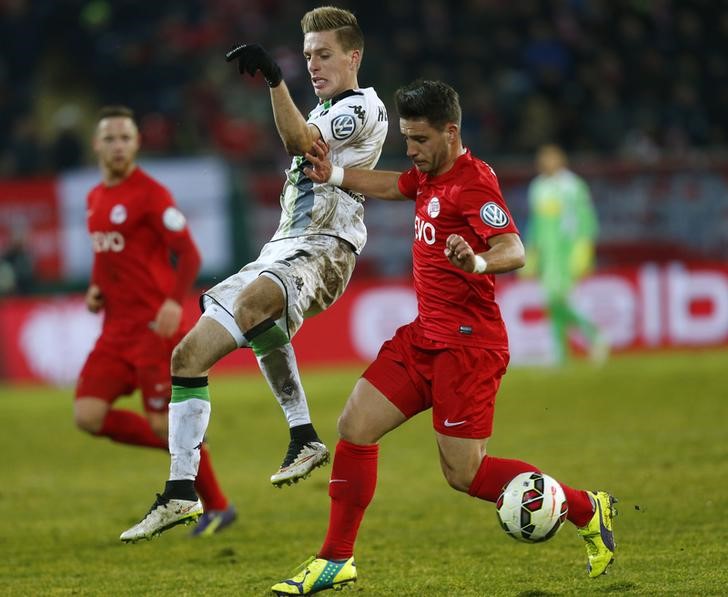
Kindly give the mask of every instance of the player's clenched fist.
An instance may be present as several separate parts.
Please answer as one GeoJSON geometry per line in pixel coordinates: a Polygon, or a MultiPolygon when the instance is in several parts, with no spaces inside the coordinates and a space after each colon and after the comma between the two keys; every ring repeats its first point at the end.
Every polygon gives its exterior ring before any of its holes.
{"type": "Polygon", "coordinates": [[[258,70],[262,73],[267,82],[270,87],[276,87],[282,82],[282,73],[281,69],[267,50],[259,44],[240,44],[226,53],[225,58],[227,62],[238,59],[238,69],[241,74],[247,73],[253,77],[258,70]]]}
{"type": "Polygon", "coordinates": [[[446,239],[446,247],[444,251],[445,255],[454,266],[466,272],[471,273],[475,271],[475,254],[471,247],[460,235],[452,234],[446,239]]]}
{"type": "Polygon", "coordinates": [[[179,328],[183,312],[182,306],[174,300],[168,298],[163,302],[158,311],[155,320],[150,326],[154,331],[162,337],[168,338],[174,335],[179,328]]]}
{"type": "Polygon", "coordinates": [[[99,312],[104,307],[104,298],[99,287],[93,283],[88,289],[85,298],[85,302],[88,310],[93,313],[99,312]]]}
{"type": "Polygon", "coordinates": [[[304,174],[316,183],[325,183],[329,181],[332,172],[333,166],[327,156],[329,149],[328,145],[321,139],[317,139],[310,150],[304,156],[310,165],[304,168],[304,174]]]}

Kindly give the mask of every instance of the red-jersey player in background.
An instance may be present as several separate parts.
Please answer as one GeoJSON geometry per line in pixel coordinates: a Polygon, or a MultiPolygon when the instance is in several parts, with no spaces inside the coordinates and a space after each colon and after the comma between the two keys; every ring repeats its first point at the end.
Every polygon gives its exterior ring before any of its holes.
{"type": "MultiPolygon", "coordinates": [[[[172,349],[190,328],[183,324],[183,300],[192,287],[200,267],[200,257],[185,220],[168,190],[139,168],[135,161],[139,146],[139,134],[130,109],[122,106],[109,106],[101,110],[94,138],[94,149],[97,154],[103,181],[90,191],[87,200],[87,222],[94,253],[91,281],[86,294],[86,305],[91,312],[104,311],[103,330],[82,370],[76,387],[74,415],[77,426],[84,431],[122,443],[167,450],[168,409],[171,393],[170,361],[172,349]],[[114,407],[116,399],[139,388],[146,416],[114,407]]],[[[203,501],[205,512],[193,531],[193,535],[211,534],[231,523],[237,515],[217,484],[207,450],[202,446],[197,488],[203,501]]]]}
{"type": "MultiPolygon", "coordinates": [[[[461,112],[457,93],[443,82],[417,81],[398,90],[395,97],[408,155],[415,167],[403,173],[339,168],[326,159],[327,147],[320,142],[307,157],[313,166],[305,172],[315,182],[328,182],[364,194],[390,200],[415,201],[413,269],[418,311],[416,320],[398,329],[355,385],[338,422],[339,435],[329,487],[331,501],[328,533],[320,550],[297,575],[271,587],[278,595],[307,594],[328,588],[338,588],[356,580],[353,551],[359,525],[375,491],[379,439],[418,413],[430,408],[444,476],[454,489],[494,503],[505,485],[519,473],[540,470],[529,463],[486,455],[486,443],[491,434],[496,393],[509,360],[507,333],[494,297],[494,274],[511,271],[524,266],[524,250],[517,229],[502,196],[493,170],[463,147],[460,132],[461,112]]],[[[614,545],[612,531],[613,499],[608,493],[577,490],[562,484],[568,503],[568,518],[586,541],[589,576],[600,576],[613,559],[614,545]]]]}

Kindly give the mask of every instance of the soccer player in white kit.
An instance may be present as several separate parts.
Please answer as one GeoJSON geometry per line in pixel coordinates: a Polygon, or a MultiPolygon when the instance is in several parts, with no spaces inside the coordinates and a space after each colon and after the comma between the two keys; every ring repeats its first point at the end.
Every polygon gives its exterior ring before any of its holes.
{"type": "Polygon", "coordinates": [[[227,53],[226,60],[237,60],[240,74],[261,72],[269,85],[276,126],[288,152],[294,156],[281,193],[281,221],[272,239],[262,249],[258,259],[206,292],[202,297],[203,315],[174,351],[171,364],[173,391],[169,414],[171,469],[165,488],[143,520],[120,535],[123,542],[134,542],[199,517],[203,511],[193,486],[199,463],[199,450],[211,415],[207,376],[211,366],[238,347],[252,347],[262,372],[286,415],[291,437],[287,454],[271,481],[276,487],[298,481],[329,460],[329,453],[313,427],[290,340],[306,318],[327,309],[343,293],[354,269],[356,258],[367,240],[363,217],[363,196],[329,183],[313,183],[303,171],[309,165],[303,156],[319,138],[328,145],[332,158],[350,168],[375,168],[388,128],[386,108],[372,88],[359,88],[357,76],[363,53],[363,35],[352,12],[333,7],[320,7],[305,14],[301,22],[304,35],[304,55],[318,103],[306,120],[293,103],[279,66],[261,45],[244,43],[227,53]]]}

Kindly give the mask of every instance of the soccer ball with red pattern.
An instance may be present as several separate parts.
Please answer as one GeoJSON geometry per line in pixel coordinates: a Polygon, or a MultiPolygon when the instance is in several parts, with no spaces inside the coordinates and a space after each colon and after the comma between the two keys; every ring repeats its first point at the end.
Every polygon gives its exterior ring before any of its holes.
{"type": "Polygon", "coordinates": [[[553,537],[562,526],[567,516],[568,506],[564,492],[560,485],[551,477],[542,473],[526,472],[516,476],[505,486],[496,503],[496,510],[500,524],[507,534],[518,540],[530,543],[543,542],[553,537]]]}

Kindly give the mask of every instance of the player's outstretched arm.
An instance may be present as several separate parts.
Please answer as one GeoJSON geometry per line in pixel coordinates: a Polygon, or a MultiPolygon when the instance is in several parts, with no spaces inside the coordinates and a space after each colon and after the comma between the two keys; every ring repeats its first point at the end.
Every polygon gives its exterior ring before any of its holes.
{"type": "Polygon", "coordinates": [[[304,172],[314,183],[327,183],[367,195],[386,200],[400,200],[407,199],[399,192],[398,181],[401,173],[392,171],[386,171],[352,168],[343,168],[333,165],[327,156],[328,148],[324,141],[318,138],[313,144],[311,150],[304,155],[312,166],[304,168],[304,172]]]}
{"type": "Polygon", "coordinates": [[[241,74],[247,74],[254,76],[257,71],[261,72],[269,85],[274,118],[279,135],[283,142],[287,152],[291,155],[303,155],[311,146],[314,140],[319,138],[320,134],[317,128],[309,125],[294,103],[283,79],[280,67],[266,49],[258,44],[239,44],[226,53],[225,59],[229,62],[234,60],[238,60],[238,69],[241,74]]]}
{"type": "Polygon", "coordinates": [[[446,241],[445,255],[452,265],[468,273],[489,274],[504,273],[523,267],[525,260],[525,251],[519,235],[512,233],[507,233],[488,238],[489,249],[483,253],[475,254],[471,246],[459,235],[450,235],[446,241]]]}

